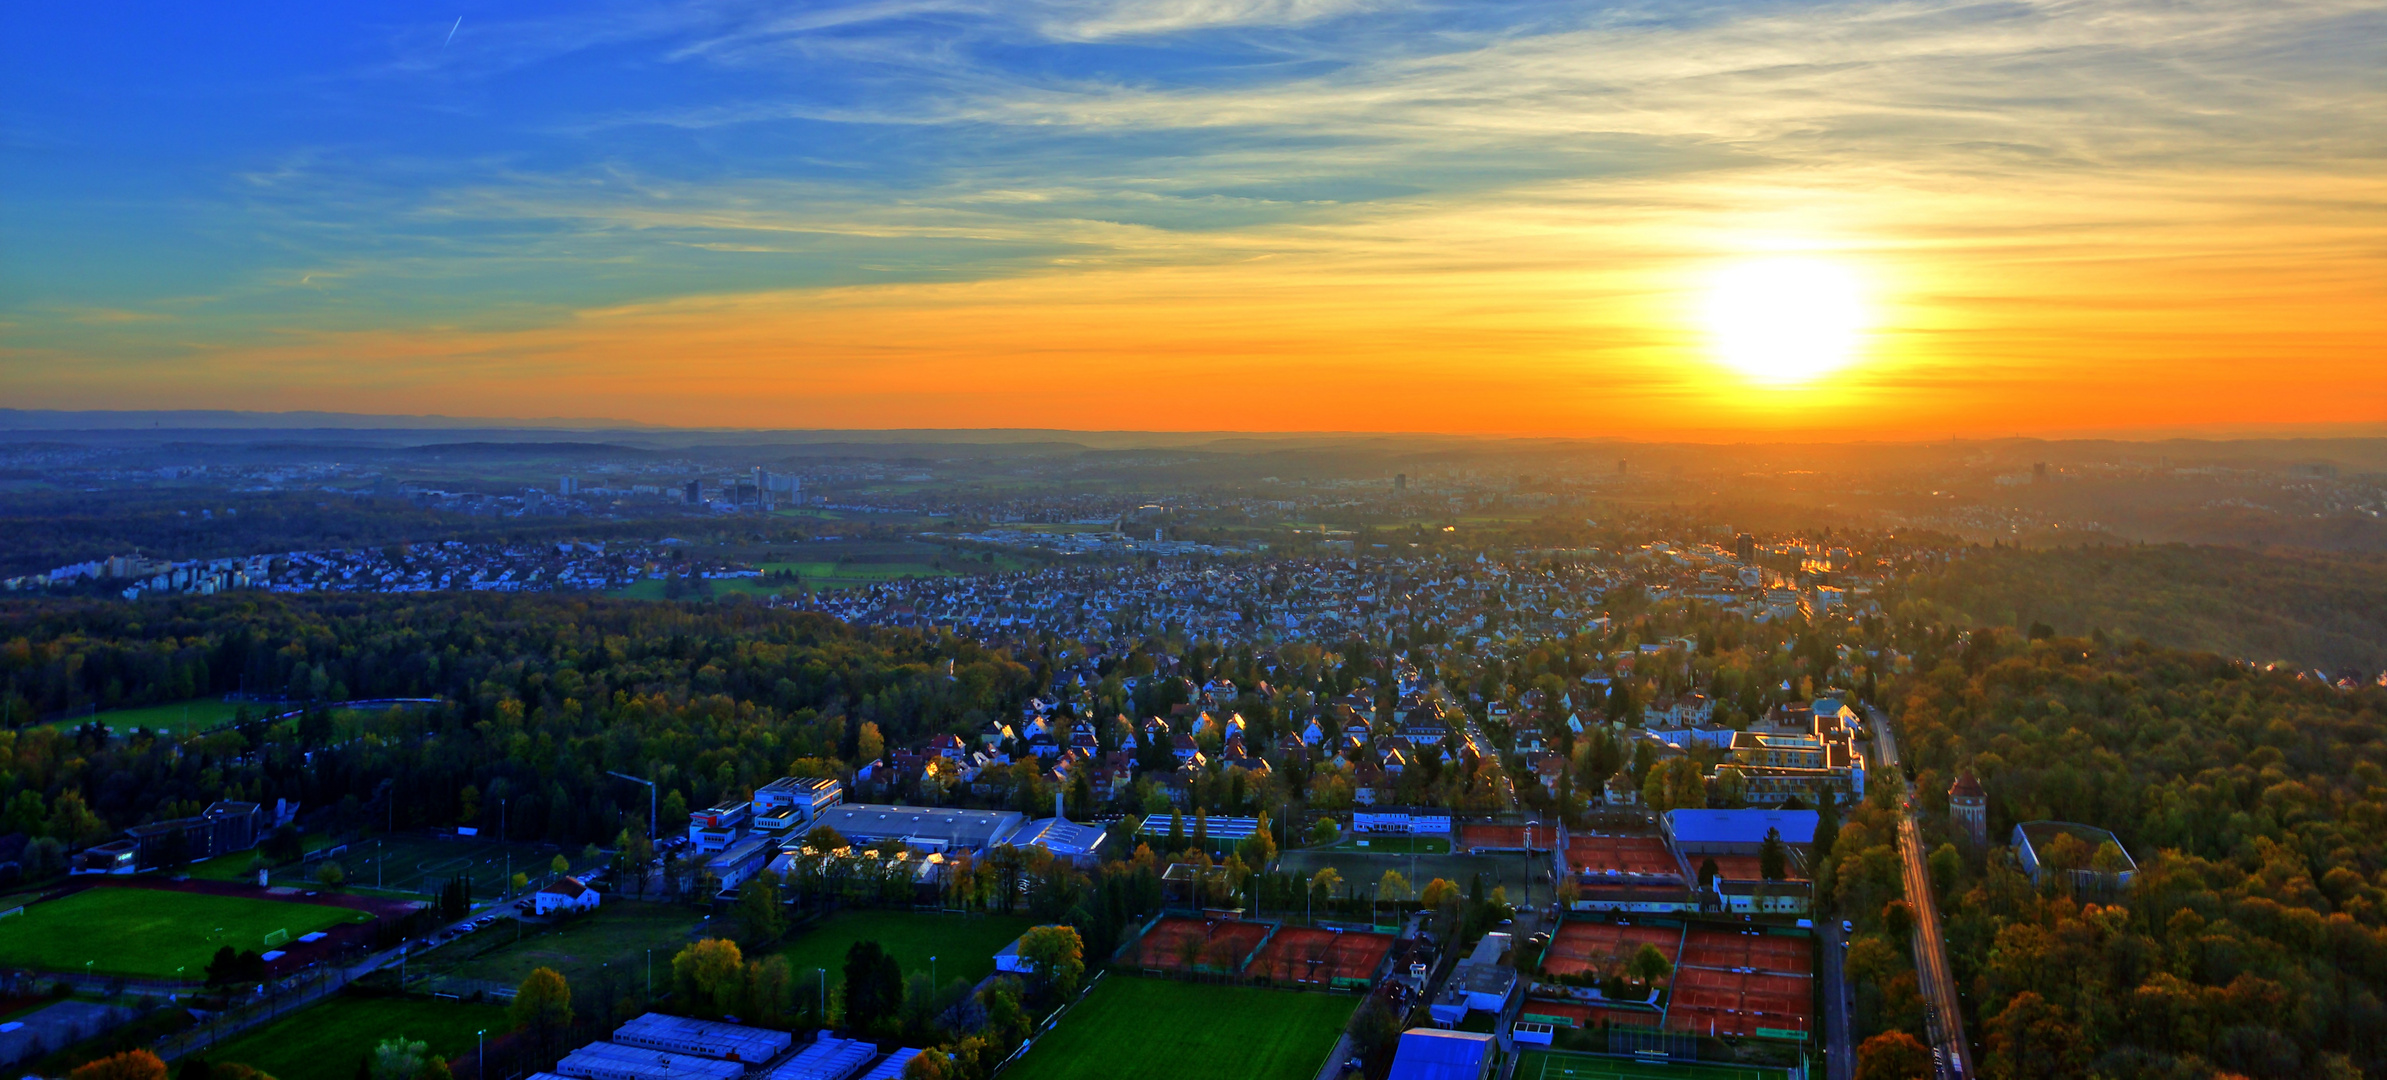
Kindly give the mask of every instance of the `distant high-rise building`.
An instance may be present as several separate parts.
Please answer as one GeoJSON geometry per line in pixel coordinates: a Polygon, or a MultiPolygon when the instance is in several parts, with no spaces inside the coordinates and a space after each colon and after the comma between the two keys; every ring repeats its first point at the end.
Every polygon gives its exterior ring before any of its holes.
{"type": "Polygon", "coordinates": [[[684,486],[684,499],[687,504],[694,505],[702,502],[701,490],[701,480],[691,479],[684,486]]]}
{"type": "Polygon", "coordinates": [[[1620,458],[1617,462],[1617,466],[1616,470],[1619,475],[1627,473],[1627,461],[1620,458]]]}
{"type": "Polygon", "coordinates": [[[1735,553],[1738,560],[1745,565],[1754,562],[1755,546],[1755,539],[1752,534],[1742,533],[1735,538],[1735,553]]]}
{"type": "Polygon", "coordinates": [[[2033,483],[2043,483],[2047,481],[2048,468],[2047,464],[2043,462],[2033,464],[2033,483]]]}
{"type": "Polygon", "coordinates": [[[1972,772],[1968,770],[1961,773],[1949,790],[1949,812],[1951,825],[1973,850],[1981,850],[1987,846],[1986,793],[1972,772]]]}
{"type": "Polygon", "coordinates": [[[572,496],[577,494],[579,490],[579,485],[576,478],[569,476],[564,476],[559,479],[558,494],[566,496],[572,496]]]}
{"type": "Polygon", "coordinates": [[[1395,489],[1398,491],[1405,491],[1408,485],[1408,481],[1405,473],[1396,474],[1395,481],[1395,489]]]}

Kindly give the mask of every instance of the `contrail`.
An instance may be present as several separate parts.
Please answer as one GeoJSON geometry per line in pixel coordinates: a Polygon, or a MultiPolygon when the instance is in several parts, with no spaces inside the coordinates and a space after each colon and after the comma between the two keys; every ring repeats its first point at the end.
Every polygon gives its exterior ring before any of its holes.
{"type": "Polygon", "coordinates": [[[443,42],[443,49],[451,42],[461,24],[461,16],[459,16],[446,39],[443,42]]]}

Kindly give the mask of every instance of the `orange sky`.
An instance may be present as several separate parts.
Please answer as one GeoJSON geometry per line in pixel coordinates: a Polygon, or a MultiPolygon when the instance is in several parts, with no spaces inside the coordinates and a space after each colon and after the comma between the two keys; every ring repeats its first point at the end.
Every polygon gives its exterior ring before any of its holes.
{"type": "MultiPolygon", "coordinates": [[[[316,158],[241,177],[246,200],[192,210],[221,229],[305,232],[287,203],[351,229],[346,246],[247,243],[176,290],[60,286],[0,309],[0,359],[14,407],[304,409],[497,417],[598,416],[686,426],[1430,431],[1644,437],[1802,433],[1829,439],[2387,421],[2387,171],[2348,130],[2382,119],[2380,84],[2325,45],[2342,5],[2286,4],[2266,23],[2223,8],[2117,4],[2106,19],[2052,6],[1976,23],[1960,9],[1853,5],[1625,29],[1592,26],[1481,40],[1428,57],[1379,41],[1332,74],[1227,85],[1036,80],[985,62],[986,82],[834,128],[883,126],[987,155],[979,171],[901,161],[907,183],[639,171],[627,150],[555,174],[462,167],[394,188],[399,210],[371,211],[316,158]],[[1842,266],[1861,283],[1868,324],[1845,368],[1807,384],[1769,387],[1720,364],[1700,311],[1718,268],[1783,250],[1842,266]],[[1101,146],[1088,158],[1041,143],[1056,130],[1101,146]],[[1185,144],[1170,155],[1138,141],[1155,131],[1185,144]]],[[[1058,47],[1222,48],[1192,5],[1093,5],[1113,21],[1035,24],[1058,47]]],[[[1339,17],[1225,6],[1232,29],[1315,50],[1339,17]]],[[[677,117],[611,130],[634,143],[657,128],[718,133],[747,122],[677,117]]]]}

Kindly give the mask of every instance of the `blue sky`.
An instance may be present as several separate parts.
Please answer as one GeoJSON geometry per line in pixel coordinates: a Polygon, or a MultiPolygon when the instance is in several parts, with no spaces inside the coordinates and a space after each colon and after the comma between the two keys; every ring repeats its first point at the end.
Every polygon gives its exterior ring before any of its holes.
{"type": "MultiPolygon", "coordinates": [[[[273,386],[289,405],[349,407],[376,390],[334,377],[344,335],[540,334],[603,310],[769,296],[782,309],[843,291],[1040,280],[1052,296],[1120,287],[1114,275],[1275,263],[1248,278],[1274,296],[1317,279],[1398,278],[1420,289],[1581,264],[1596,281],[1552,303],[1594,310],[1642,352],[1566,360],[1622,379],[1656,378],[1660,309],[1682,266],[1735,243],[1819,246],[1871,261],[1877,278],[1933,282],[1909,309],[1990,293],[1989,307],[2030,303],[2030,286],[1961,281],[1964,258],[2040,266],[2052,283],[2118,252],[2153,267],[2191,252],[2261,281],[2216,291],[2273,295],[2325,281],[2350,303],[2377,266],[2387,22],[2379,3],[2075,3],[1399,4],[1344,0],[883,0],[879,3],[67,5],[20,8],[0,76],[0,365],[35,404],[91,406],[126,392],[236,398],[273,386]]],[[[410,391],[435,396],[475,361],[562,365],[574,345],[477,339],[375,353],[393,364],[424,357],[410,391]]],[[[2046,360],[2010,325],[2003,366],[2046,360]]],[[[842,352],[803,359],[842,372],[871,360],[842,352]]],[[[1029,321],[1049,298],[1005,301],[1029,321]]]]}

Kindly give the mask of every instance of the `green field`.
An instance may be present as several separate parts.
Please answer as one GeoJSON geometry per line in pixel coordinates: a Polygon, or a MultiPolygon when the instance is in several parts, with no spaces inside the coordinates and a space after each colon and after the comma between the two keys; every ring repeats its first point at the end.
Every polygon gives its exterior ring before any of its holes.
{"type": "Polygon", "coordinates": [[[847,949],[858,941],[873,940],[895,958],[906,973],[931,970],[930,957],[935,956],[934,973],[944,983],[958,977],[974,982],[994,972],[993,955],[1034,924],[1024,917],[865,910],[838,912],[789,941],[782,951],[799,979],[811,979],[815,970],[827,970],[831,985],[839,984],[847,949]]]}
{"type": "Polygon", "coordinates": [[[264,936],[283,929],[293,938],[343,923],[372,921],[366,913],[334,906],[216,896],[162,890],[102,886],[27,908],[23,915],[0,920],[0,964],[57,972],[89,970],[101,973],[160,977],[197,979],[220,946],[265,951],[264,936]]]}
{"type": "Polygon", "coordinates": [[[598,980],[602,969],[610,968],[617,976],[643,987],[650,950],[658,979],[668,982],[670,959],[687,944],[705,918],[698,910],[678,905],[609,899],[593,914],[544,928],[502,920],[425,955],[415,963],[421,969],[436,974],[516,985],[538,967],[554,968],[573,984],[588,985],[598,980]]]}
{"type": "MultiPolygon", "coordinates": [[[[94,715],[78,715],[52,722],[51,726],[73,728],[95,720],[117,732],[128,732],[137,728],[162,730],[180,734],[231,723],[239,706],[216,698],[202,698],[184,702],[100,711],[94,715]]],[[[269,705],[251,705],[252,714],[260,715],[276,707],[269,705]]]]}
{"type": "Polygon", "coordinates": [[[1382,836],[1347,837],[1333,845],[1329,850],[1363,852],[1377,854],[1414,854],[1447,855],[1451,852],[1451,842],[1447,837],[1384,835],[1382,836]]]}
{"type": "Polygon", "coordinates": [[[510,1029],[505,1007],[434,999],[339,995],[275,1021],[203,1053],[210,1062],[247,1064],[281,1080],[348,1080],[358,1074],[358,1061],[379,1042],[399,1035],[427,1042],[431,1052],[445,1058],[474,1051],[477,1032],[486,1029],[492,1039],[510,1029]]]}
{"type": "Polygon", "coordinates": [[[1358,997],[1114,976],[1105,980],[1004,1073],[1006,1080],[1138,1080],[1310,1080],[1317,1075],[1359,1002],[1358,997]]]}
{"type": "Polygon", "coordinates": [[[1789,1071],[1779,1068],[1701,1063],[1661,1063],[1551,1051],[1526,1050],[1521,1053],[1514,1080],[1786,1080],[1789,1071]]]}

